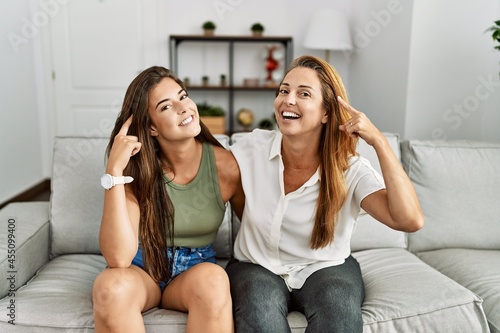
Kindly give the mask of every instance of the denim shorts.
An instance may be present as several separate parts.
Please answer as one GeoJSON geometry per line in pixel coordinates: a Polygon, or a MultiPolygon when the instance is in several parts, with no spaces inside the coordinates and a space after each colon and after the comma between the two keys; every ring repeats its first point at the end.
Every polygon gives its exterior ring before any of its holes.
{"type": "MultiPolygon", "coordinates": [[[[167,281],[159,281],[158,284],[160,287],[162,293],[168,284],[178,275],[197,264],[205,262],[216,263],[215,256],[215,252],[212,247],[212,244],[204,247],[196,248],[181,247],[169,248],[167,250],[169,260],[172,260],[172,267],[169,268],[172,277],[167,281]]],[[[141,247],[139,247],[136,255],[132,262],[132,264],[144,269],[144,266],[141,247]]]]}

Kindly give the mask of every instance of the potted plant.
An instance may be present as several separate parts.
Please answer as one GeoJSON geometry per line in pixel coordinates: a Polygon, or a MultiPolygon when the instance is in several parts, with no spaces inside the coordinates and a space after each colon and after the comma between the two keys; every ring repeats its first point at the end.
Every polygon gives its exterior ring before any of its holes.
{"type": "Polygon", "coordinates": [[[257,22],[252,25],[250,29],[251,29],[252,32],[254,37],[261,37],[265,28],[264,27],[262,24],[257,22]]]}
{"type": "Polygon", "coordinates": [[[498,20],[494,22],[495,24],[486,30],[491,32],[492,40],[498,44],[494,46],[494,49],[500,51],[500,20],[498,20]]]}
{"type": "Polygon", "coordinates": [[[274,126],[274,124],[270,118],[263,118],[258,124],[258,128],[261,129],[269,130],[273,130],[274,126]]]}
{"type": "Polygon", "coordinates": [[[221,107],[217,106],[213,106],[206,103],[197,104],[198,112],[201,120],[209,129],[212,134],[225,134],[225,112],[221,107]]]}
{"type": "Polygon", "coordinates": [[[205,75],[203,76],[202,77],[202,86],[208,86],[209,84],[209,77],[205,75]]]}
{"type": "Polygon", "coordinates": [[[207,21],[203,23],[202,28],[204,31],[205,36],[213,36],[214,34],[215,28],[216,30],[216,25],[211,21],[207,21]]]}
{"type": "Polygon", "coordinates": [[[220,86],[226,86],[227,83],[226,76],[225,74],[221,74],[220,77],[220,86]]]}

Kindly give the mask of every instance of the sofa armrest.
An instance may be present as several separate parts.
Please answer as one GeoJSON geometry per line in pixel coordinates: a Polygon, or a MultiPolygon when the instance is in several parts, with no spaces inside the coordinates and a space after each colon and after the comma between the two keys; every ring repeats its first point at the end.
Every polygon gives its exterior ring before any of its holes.
{"type": "Polygon", "coordinates": [[[50,230],[49,223],[49,202],[23,202],[21,203],[12,203],[0,210],[0,272],[2,272],[0,280],[0,299],[26,283],[49,259],[50,230]]]}

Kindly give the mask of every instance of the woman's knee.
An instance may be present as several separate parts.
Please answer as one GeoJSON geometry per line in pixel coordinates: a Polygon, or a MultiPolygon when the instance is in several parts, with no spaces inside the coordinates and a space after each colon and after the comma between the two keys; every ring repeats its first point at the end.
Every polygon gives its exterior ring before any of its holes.
{"type": "Polygon", "coordinates": [[[290,303],[290,294],[283,279],[264,268],[258,265],[247,263],[238,262],[233,264],[226,268],[230,277],[232,300],[233,298],[234,319],[236,332],[290,332],[290,330],[287,319],[290,303]]]}
{"type": "Polygon", "coordinates": [[[107,268],[100,273],[96,278],[93,286],[92,295],[95,311],[102,312],[106,312],[120,307],[120,305],[128,304],[130,307],[130,300],[133,300],[137,293],[138,285],[141,280],[137,277],[137,273],[128,268],[107,268]]]}
{"type": "Polygon", "coordinates": [[[241,314],[247,318],[249,313],[254,314],[249,316],[250,320],[255,321],[267,317],[277,318],[277,316],[282,316],[286,317],[290,305],[291,297],[287,287],[283,279],[275,274],[260,266],[248,263],[237,262],[226,268],[230,278],[231,293],[234,306],[235,315],[241,314]]]}
{"type": "Polygon", "coordinates": [[[186,281],[190,287],[191,293],[194,297],[190,298],[194,302],[199,302],[204,305],[207,309],[213,309],[214,311],[226,307],[232,307],[230,292],[229,278],[223,268],[216,264],[208,263],[201,263],[191,268],[192,272],[188,281],[186,281]]]}

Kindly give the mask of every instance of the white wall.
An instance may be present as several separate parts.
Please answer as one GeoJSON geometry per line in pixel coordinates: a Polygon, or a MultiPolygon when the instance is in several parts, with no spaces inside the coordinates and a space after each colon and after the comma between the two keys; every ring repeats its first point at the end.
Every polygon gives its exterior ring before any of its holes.
{"type": "Polygon", "coordinates": [[[354,45],[354,49],[350,55],[345,55],[350,57],[350,101],[353,106],[366,114],[377,127],[383,131],[399,133],[401,137],[405,137],[405,110],[407,94],[408,68],[410,48],[410,33],[413,9],[413,0],[372,0],[370,1],[353,1],[352,22],[351,20],[354,45]]]}
{"type": "Polygon", "coordinates": [[[493,50],[493,42],[489,34],[484,32],[496,20],[500,19],[500,3],[496,0],[485,0],[477,2],[465,0],[421,0],[415,1],[411,41],[411,48],[405,130],[406,138],[463,139],[486,140],[500,141],[500,82],[499,78],[500,64],[500,52],[493,50]]]}
{"type": "Polygon", "coordinates": [[[1,17],[0,24],[0,52],[2,63],[2,70],[0,82],[0,150],[1,154],[0,165],[0,203],[20,193],[38,183],[48,176],[45,169],[47,148],[44,144],[47,138],[46,132],[41,129],[41,123],[45,124],[47,120],[40,118],[41,109],[39,105],[44,90],[39,90],[40,75],[39,67],[35,65],[35,59],[41,60],[40,39],[39,31],[28,27],[33,21],[33,14],[37,9],[33,1],[0,1],[0,8],[1,17]]]}

